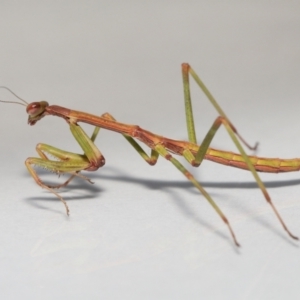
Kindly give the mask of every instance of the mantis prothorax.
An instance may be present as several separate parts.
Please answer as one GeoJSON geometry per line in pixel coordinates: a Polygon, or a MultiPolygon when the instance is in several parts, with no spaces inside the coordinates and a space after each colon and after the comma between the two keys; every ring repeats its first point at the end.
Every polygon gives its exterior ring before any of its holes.
{"type": "Polygon", "coordinates": [[[51,115],[63,118],[68,124],[73,135],[85,154],[78,154],[64,151],[46,144],[38,144],[36,148],[39,158],[27,158],[25,164],[29,172],[39,186],[46,189],[58,197],[64,203],[68,216],[69,209],[64,199],[52,189],[67,186],[76,175],[84,180],[91,181],[86,177],[81,175],[80,171],[94,171],[106,164],[104,157],[94,143],[101,128],[121,133],[145,161],[150,165],[155,165],[160,155],[171,162],[202,194],[228,227],[235,244],[239,246],[233,230],[228,220],[221,210],[211,197],[202,186],[193,176],[172,154],[181,155],[194,167],[199,167],[204,159],[207,159],[222,164],[248,170],[252,173],[266,200],[271,206],[277,218],[290,237],[297,239],[289,230],[274,205],[257,171],[275,173],[296,171],[300,170],[300,159],[282,159],[262,158],[254,156],[247,156],[240,142],[250,149],[255,149],[257,145],[250,147],[237,131],[207,88],[188,63],[182,63],[182,70],[187,128],[189,141],[182,141],[166,138],[147,131],[135,125],[129,125],[117,122],[108,112],[99,116],[54,105],[50,105],[45,101],[29,103],[17,96],[24,103],[8,101],[0,101],[21,104],[25,106],[28,114],[28,124],[34,125],[45,116],[51,115]],[[189,76],[192,76],[219,114],[200,145],[197,144],[192,108],[190,93],[189,76]],[[240,154],[208,148],[220,125],[224,126],[240,154]],[[61,185],[51,186],[42,182],[33,167],[35,164],[58,174],[67,173],[71,175],[69,179],[61,185]],[[96,126],[91,137],[88,136],[77,122],[82,122],[96,126]],[[137,139],[148,146],[151,150],[151,155],[147,154],[136,141],[137,139]],[[57,160],[50,160],[47,155],[54,156],[57,160]]]}

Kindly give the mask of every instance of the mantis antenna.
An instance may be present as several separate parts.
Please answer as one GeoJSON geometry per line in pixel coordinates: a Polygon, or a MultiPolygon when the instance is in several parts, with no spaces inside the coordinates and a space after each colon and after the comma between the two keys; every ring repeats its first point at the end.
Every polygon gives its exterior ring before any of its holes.
{"type": "Polygon", "coordinates": [[[12,103],[19,104],[24,106],[28,106],[26,105],[30,104],[16,94],[11,90],[7,87],[3,86],[0,86],[0,88],[6,89],[7,90],[17,98],[21,100],[21,101],[25,103],[22,103],[14,101],[8,101],[0,100],[0,102],[7,103],[12,103]]]}

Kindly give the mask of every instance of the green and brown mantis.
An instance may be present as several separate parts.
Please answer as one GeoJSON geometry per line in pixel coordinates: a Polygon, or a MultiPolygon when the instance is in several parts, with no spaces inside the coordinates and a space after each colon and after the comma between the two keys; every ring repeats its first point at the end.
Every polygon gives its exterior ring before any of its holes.
{"type": "Polygon", "coordinates": [[[275,173],[296,171],[300,170],[300,159],[280,159],[262,158],[254,156],[247,156],[239,140],[251,150],[257,147],[250,147],[239,134],[204,84],[188,63],[183,63],[182,68],[186,118],[189,141],[179,141],[160,136],[145,130],[135,125],[129,125],[117,122],[109,113],[98,116],[54,105],[50,105],[45,101],[29,103],[16,96],[26,104],[10,101],[0,101],[3,102],[16,103],[24,105],[28,114],[28,124],[33,125],[47,115],[51,115],[63,118],[69,125],[71,131],[85,154],[78,154],[64,151],[46,144],[38,144],[36,148],[40,158],[28,158],[25,162],[27,169],[38,185],[54,194],[62,201],[69,215],[69,209],[64,199],[52,189],[67,186],[75,176],[91,182],[88,178],[82,175],[80,171],[94,171],[106,164],[102,154],[96,146],[94,142],[101,128],[121,133],[145,161],[150,165],[155,165],[160,155],[171,162],[203,195],[227,226],[236,245],[239,246],[229,221],[211,197],[193,176],[172,154],[181,155],[194,167],[199,167],[204,158],[218,163],[243,169],[250,170],[265,198],[272,208],[282,226],[293,239],[299,239],[290,232],[273,203],[263,183],[256,171],[275,173]],[[208,98],[219,114],[202,142],[201,146],[197,144],[190,93],[189,76],[193,78],[208,98]],[[236,146],[240,154],[232,153],[209,148],[210,143],[221,125],[225,127],[229,135],[236,146]],[[61,185],[51,186],[42,182],[33,167],[35,164],[58,174],[67,173],[71,175],[69,179],[61,185]],[[82,122],[96,126],[91,137],[86,134],[77,122],[82,122]],[[151,149],[150,157],[135,140],[141,141],[151,149]],[[48,155],[53,156],[59,160],[49,160],[48,155]]]}

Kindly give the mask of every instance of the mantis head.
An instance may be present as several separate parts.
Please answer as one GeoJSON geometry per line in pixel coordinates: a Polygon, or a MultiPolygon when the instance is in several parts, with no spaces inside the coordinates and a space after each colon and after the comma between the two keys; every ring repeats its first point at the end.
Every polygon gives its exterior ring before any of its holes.
{"type": "Polygon", "coordinates": [[[0,86],[0,88],[6,89],[16,97],[22,101],[24,103],[13,101],[8,101],[0,100],[0,102],[9,103],[19,104],[25,106],[26,106],[26,111],[28,114],[28,124],[33,125],[39,120],[46,115],[46,107],[49,106],[48,102],[44,101],[28,103],[23,99],[21,98],[8,88],[4,86],[0,86]]]}
{"type": "Polygon", "coordinates": [[[41,102],[33,102],[27,105],[26,110],[26,111],[28,114],[28,123],[29,125],[33,125],[38,121],[45,116],[46,112],[46,107],[49,106],[48,102],[44,101],[39,101],[41,102]]]}

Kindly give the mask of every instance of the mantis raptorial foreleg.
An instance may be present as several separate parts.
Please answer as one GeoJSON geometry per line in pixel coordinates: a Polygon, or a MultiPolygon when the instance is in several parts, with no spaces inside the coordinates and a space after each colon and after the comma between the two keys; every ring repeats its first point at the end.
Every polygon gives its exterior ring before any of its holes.
{"type": "MultiPolygon", "coordinates": [[[[235,145],[236,146],[262,192],[266,200],[271,206],[275,214],[283,227],[292,238],[299,239],[291,233],[287,227],[273,203],[263,183],[253,165],[250,159],[244,150],[241,144],[236,137],[237,136],[248,148],[256,149],[257,144],[253,148],[249,146],[241,136],[237,132],[235,128],[225,114],[214,98],[201,80],[188,64],[183,64],[182,68],[184,89],[185,105],[187,124],[188,133],[190,141],[197,144],[196,138],[190,94],[189,81],[189,73],[193,77],[202,90],[216,109],[220,115],[215,121],[202,142],[195,156],[191,152],[188,148],[183,151],[183,155],[192,166],[199,166],[203,160],[212,140],[220,126],[223,124],[232,140],[235,145]]],[[[209,199],[204,195],[209,202],[211,203],[209,199]]]]}
{"type": "Polygon", "coordinates": [[[38,144],[37,151],[41,158],[28,158],[25,162],[27,168],[37,184],[53,193],[62,201],[65,206],[67,214],[69,214],[69,209],[64,199],[52,189],[60,187],[60,186],[49,186],[43,183],[32,166],[35,165],[45,168],[58,174],[65,173],[71,173],[72,175],[62,186],[66,186],[73,178],[74,176],[78,176],[87,179],[87,178],[77,173],[86,169],[95,170],[104,165],[105,159],[99,150],[92,141],[78,124],[70,123],[70,130],[84,152],[84,155],[77,154],[69,152],[44,144],[38,144]],[[55,161],[49,160],[45,153],[48,153],[61,161],[55,161]]]}
{"type": "MultiPolygon", "coordinates": [[[[40,156],[40,157],[44,159],[49,160],[49,159],[45,153],[47,153],[62,161],[67,161],[71,159],[71,157],[75,157],[75,159],[77,159],[79,155],[82,159],[82,155],[65,151],[46,144],[38,144],[36,148],[36,150],[40,156]]],[[[78,177],[89,182],[89,183],[93,183],[89,178],[81,174],[80,171],[75,171],[69,178],[68,180],[61,184],[53,186],[47,185],[49,188],[53,189],[58,189],[66,186],[76,177],[78,177]]],[[[91,137],[91,141],[94,142],[99,132],[100,128],[101,127],[95,127],[95,128],[91,137]]]]}
{"type": "MultiPolygon", "coordinates": [[[[46,144],[39,143],[36,147],[37,152],[41,158],[43,160],[51,162],[59,162],[78,161],[76,160],[81,161],[84,157],[84,155],[68,152],[46,144]],[[47,154],[57,159],[56,161],[52,161],[48,158],[47,154]]],[[[68,185],[74,177],[79,177],[91,183],[93,183],[89,178],[79,173],[81,171],[76,171],[72,174],[73,173],[71,172],[67,172],[71,174],[70,178],[68,180],[61,184],[53,186],[54,185],[46,185],[50,188],[53,188],[58,189],[62,187],[64,187],[68,185]]],[[[52,165],[53,168],[56,165],[52,165]]]]}

